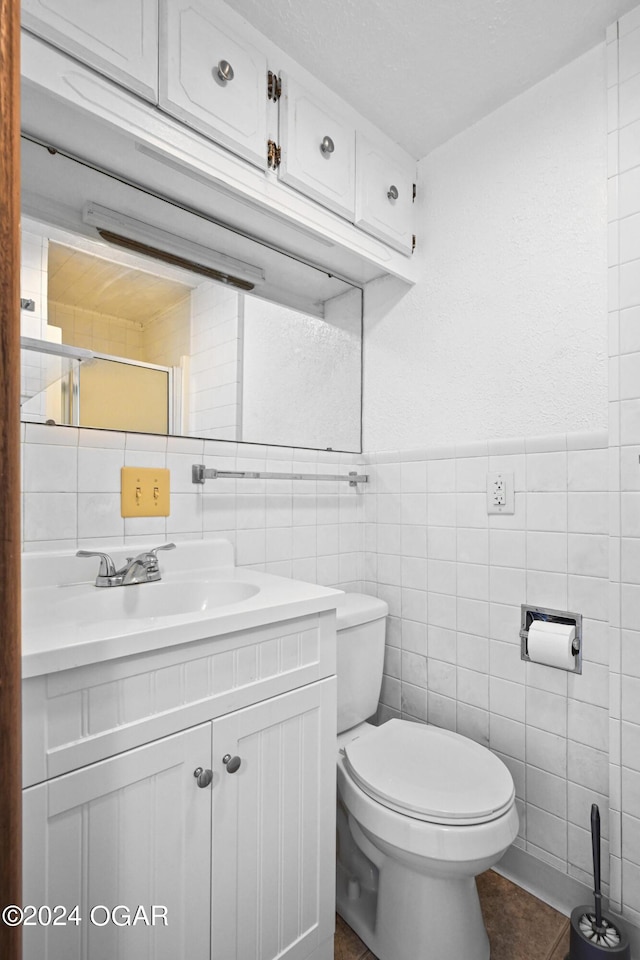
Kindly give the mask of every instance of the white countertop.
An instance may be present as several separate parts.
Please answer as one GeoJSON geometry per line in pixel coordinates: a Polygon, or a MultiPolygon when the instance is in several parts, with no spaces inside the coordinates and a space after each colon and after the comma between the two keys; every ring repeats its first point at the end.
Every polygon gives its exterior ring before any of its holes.
{"type": "MultiPolygon", "coordinates": [[[[158,555],[163,578],[160,582],[122,587],[94,587],[98,559],[76,558],[74,552],[25,554],[23,566],[23,607],[22,676],[26,678],[169,647],[334,609],[341,591],[233,565],[232,545],[223,540],[179,542],[176,550],[158,555]],[[128,616],[126,611],[117,616],[103,616],[105,593],[124,611],[135,607],[137,598],[144,597],[146,610],[154,606],[150,599],[159,596],[164,583],[175,596],[181,594],[180,585],[185,584],[185,593],[195,582],[219,591],[234,583],[249,584],[257,590],[247,598],[206,609],[167,615],[128,616]],[[89,613],[94,597],[96,602],[96,618],[89,613]],[[131,591],[148,591],[144,596],[131,591]]],[[[141,552],[144,547],[137,545],[109,550],[118,566],[126,555],[141,552]]]]}

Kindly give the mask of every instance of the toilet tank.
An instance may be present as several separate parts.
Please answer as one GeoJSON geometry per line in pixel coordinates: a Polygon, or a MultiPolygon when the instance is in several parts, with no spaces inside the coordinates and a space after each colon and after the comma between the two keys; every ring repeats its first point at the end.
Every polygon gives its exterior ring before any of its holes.
{"type": "Polygon", "coordinates": [[[346,593],[337,601],[337,676],[338,734],[345,731],[369,718],[376,712],[382,681],[385,641],[385,630],[388,607],[387,602],[364,594],[346,593]]]}

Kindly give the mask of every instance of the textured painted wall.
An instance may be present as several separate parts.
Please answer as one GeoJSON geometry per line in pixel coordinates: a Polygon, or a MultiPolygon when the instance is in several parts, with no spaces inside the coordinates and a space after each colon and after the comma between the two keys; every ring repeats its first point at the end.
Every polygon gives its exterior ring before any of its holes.
{"type": "Polygon", "coordinates": [[[383,280],[369,289],[365,326],[364,450],[382,450],[445,442],[603,428],[606,424],[607,382],[606,355],[606,115],[605,52],[602,44],[449,142],[420,163],[420,233],[425,264],[424,279],[404,297],[383,280]]]}
{"type": "Polygon", "coordinates": [[[248,442],[264,442],[322,449],[358,450],[360,446],[360,425],[359,420],[361,348],[360,291],[351,290],[327,302],[324,320],[249,296],[244,297],[244,332],[242,438],[248,442]]]}

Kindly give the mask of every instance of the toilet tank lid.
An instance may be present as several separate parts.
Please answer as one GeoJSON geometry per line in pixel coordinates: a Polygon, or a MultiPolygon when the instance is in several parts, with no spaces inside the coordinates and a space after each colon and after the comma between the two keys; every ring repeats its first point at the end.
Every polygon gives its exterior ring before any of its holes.
{"type": "Polygon", "coordinates": [[[342,630],[346,628],[385,618],[388,613],[388,605],[385,601],[368,595],[357,593],[344,593],[338,598],[336,606],[336,630],[342,630]]]}

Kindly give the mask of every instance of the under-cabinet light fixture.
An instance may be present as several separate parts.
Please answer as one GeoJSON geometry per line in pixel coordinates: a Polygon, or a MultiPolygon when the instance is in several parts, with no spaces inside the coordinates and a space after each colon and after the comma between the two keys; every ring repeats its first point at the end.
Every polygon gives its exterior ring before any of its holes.
{"type": "Polygon", "coordinates": [[[217,252],[164,230],[95,203],[87,203],[83,210],[83,222],[97,228],[100,236],[107,242],[128,250],[184,269],[209,279],[235,287],[246,292],[265,282],[264,272],[259,268],[217,252]]]}

